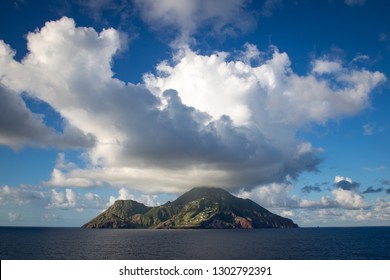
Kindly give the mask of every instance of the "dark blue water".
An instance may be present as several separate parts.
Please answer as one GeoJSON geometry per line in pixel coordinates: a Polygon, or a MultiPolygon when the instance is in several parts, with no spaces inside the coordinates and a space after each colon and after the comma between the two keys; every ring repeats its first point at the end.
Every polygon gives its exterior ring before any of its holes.
{"type": "Polygon", "coordinates": [[[16,228],[0,227],[0,259],[87,259],[94,260],[113,259],[117,260],[128,259],[250,259],[290,260],[340,259],[344,260],[355,259],[390,259],[390,227],[332,228],[267,229],[247,230],[145,230],[123,229],[119,230],[107,229],[96,230],[75,228],[16,228]]]}

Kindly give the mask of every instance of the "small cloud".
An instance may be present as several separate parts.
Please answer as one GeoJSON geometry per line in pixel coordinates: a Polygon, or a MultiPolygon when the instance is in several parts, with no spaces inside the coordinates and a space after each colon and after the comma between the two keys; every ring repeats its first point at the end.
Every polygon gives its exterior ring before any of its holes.
{"type": "Polygon", "coordinates": [[[375,188],[371,186],[369,187],[364,191],[361,193],[365,194],[378,193],[383,191],[383,188],[376,188],[375,190],[375,188]]]}
{"type": "Polygon", "coordinates": [[[322,192],[322,189],[318,186],[311,186],[307,185],[301,189],[301,192],[304,193],[308,194],[312,192],[322,192]]]}
{"type": "Polygon", "coordinates": [[[8,218],[9,222],[12,222],[10,223],[17,221],[19,219],[20,215],[19,213],[13,212],[9,212],[8,214],[8,218]]]}
{"type": "Polygon", "coordinates": [[[380,172],[386,170],[386,166],[380,165],[382,166],[372,167],[368,167],[364,168],[364,170],[371,171],[376,171],[380,172]]]}
{"type": "Polygon", "coordinates": [[[358,55],[350,62],[353,63],[361,61],[365,61],[370,60],[370,56],[366,55],[358,55]]]}
{"type": "Polygon", "coordinates": [[[382,32],[381,34],[380,32],[379,39],[381,42],[385,42],[389,40],[389,35],[386,33],[382,32]]]}
{"type": "Polygon", "coordinates": [[[282,6],[283,2],[282,0],[266,0],[263,5],[262,8],[261,14],[266,17],[271,17],[276,9],[278,9],[282,6]]]}
{"type": "Polygon", "coordinates": [[[351,209],[351,210],[355,209],[359,209],[367,207],[367,205],[363,197],[352,190],[342,189],[344,188],[339,188],[337,189],[332,191],[333,196],[334,194],[335,200],[339,206],[345,209],[351,209]]]}
{"type": "Polygon", "coordinates": [[[386,185],[390,186],[390,179],[383,179],[382,182],[383,185],[386,185]]]}
{"type": "Polygon", "coordinates": [[[366,2],[366,0],[345,0],[344,3],[349,6],[351,7],[356,6],[363,6],[366,2]]]}
{"type": "Polygon", "coordinates": [[[373,126],[369,124],[365,124],[364,126],[363,124],[363,134],[368,136],[373,134],[374,132],[374,128],[373,126]]]}
{"type": "Polygon", "coordinates": [[[27,4],[26,0],[14,0],[13,3],[14,8],[18,10],[20,10],[25,6],[27,6],[27,4]]]}
{"type": "Polygon", "coordinates": [[[318,59],[313,62],[313,72],[319,74],[327,74],[334,73],[338,72],[342,70],[342,67],[340,63],[335,61],[330,61],[319,59],[318,59]]]}
{"type": "Polygon", "coordinates": [[[236,196],[243,198],[248,198],[256,202],[265,207],[278,208],[296,208],[299,206],[299,202],[297,201],[296,197],[290,195],[290,191],[293,189],[293,185],[290,183],[271,183],[273,184],[259,186],[255,188],[250,191],[241,190],[236,196]]]}
{"type": "Polygon", "coordinates": [[[353,182],[351,178],[340,176],[336,176],[335,179],[335,184],[336,188],[346,190],[352,191],[350,190],[356,190],[358,187],[359,189],[360,184],[356,182],[353,182]]]}
{"type": "Polygon", "coordinates": [[[364,124],[362,128],[363,128],[363,134],[368,136],[371,135],[382,132],[385,130],[385,127],[376,123],[371,123],[373,124],[364,124]]]}
{"type": "Polygon", "coordinates": [[[339,212],[339,211],[331,209],[320,209],[319,212],[320,217],[330,217],[328,216],[339,217],[343,215],[339,212]]]}
{"type": "Polygon", "coordinates": [[[59,208],[63,209],[70,208],[75,208],[78,199],[77,198],[77,194],[71,189],[66,189],[65,192],[57,192],[57,191],[53,189],[52,191],[51,202],[48,206],[48,208],[59,208]]]}
{"type": "Polygon", "coordinates": [[[158,200],[158,196],[156,195],[136,194],[130,193],[126,188],[122,187],[118,192],[118,196],[117,197],[111,196],[110,197],[108,202],[106,206],[108,207],[112,205],[117,200],[133,200],[144,204],[148,206],[156,206],[161,204],[158,200]]]}
{"type": "Polygon", "coordinates": [[[57,214],[51,213],[47,213],[43,216],[45,220],[45,221],[49,222],[58,221],[60,219],[59,216],[55,215],[57,214]]]}
{"type": "Polygon", "coordinates": [[[294,212],[291,210],[285,210],[281,212],[281,215],[285,217],[294,217],[294,212]]]}

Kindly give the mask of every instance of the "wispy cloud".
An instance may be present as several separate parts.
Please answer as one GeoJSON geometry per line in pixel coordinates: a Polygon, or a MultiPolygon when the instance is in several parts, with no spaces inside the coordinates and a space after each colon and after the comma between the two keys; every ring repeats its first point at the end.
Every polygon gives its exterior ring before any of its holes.
{"type": "Polygon", "coordinates": [[[346,5],[353,7],[354,6],[362,6],[368,1],[366,0],[346,0],[344,1],[346,5]]]}
{"type": "Polygon", "coordinates": [[[231,36],[235,36],[239,33],[246,32],[251,29],[256,25],[255,17],[251,11],[246,9],[251,1],[245,0],[233,0],[229,1],[219,0],[214,1],[200,0],[195,1],[191,0],[163,0],[159,1],[147,0],[134,0],[135,5],[137,6],[144,21],[155,30],[162,31],[166,34],[167,30],[174,31],[171,35],[175,36],[175,45],[191,44],[196,36],[197,32],[207,27],[211,27],[213,35],[231,36]]]}
{"type": "Polygon", "coordinates": [[[376,188],[375,190],[375,188],[371,186],[369,187],[364,191],[361,193],[366,194],[378,193],[383,191],[383,188],[376,188]]]}
{"type": "Polygon", "coordinates": [[[320,186],[317,185],[313,186],[307,185],[305,186],[301,189],[302,194],[303,193],[310,194],[312,192],[322,192],[322,190],[320,186]]]}

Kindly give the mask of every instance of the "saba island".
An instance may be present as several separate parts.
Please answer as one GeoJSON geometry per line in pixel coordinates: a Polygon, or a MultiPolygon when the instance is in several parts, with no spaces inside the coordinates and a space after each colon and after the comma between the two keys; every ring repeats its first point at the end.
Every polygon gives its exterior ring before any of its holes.
{"type": "Polygon", "coordinates": [[[244,199],[234,196],[224,189],[209,187],[197,187],[185,193],[172,202],[168,202],[160,206],[152,207],[145,206],[144,204],[131,200],[118,200],[106,210],[81,227],[86,228],[117,228],[152,229],[245,229],[268,228],[295,228],[299,226],[290,219],[282,217],[271,212],[249,199],[244,199]]]}

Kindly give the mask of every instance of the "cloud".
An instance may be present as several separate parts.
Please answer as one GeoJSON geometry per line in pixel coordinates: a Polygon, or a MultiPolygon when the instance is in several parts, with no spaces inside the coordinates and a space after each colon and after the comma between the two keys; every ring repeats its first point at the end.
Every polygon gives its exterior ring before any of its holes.
{"type": "Polygon", "coordinates": [[[266,0],[263,5],[262,8],[261,14],[264,16],[269,17],[273,15],[274,11],[282,6],[283,2],[282,0],[266,0]]]}
{"type": "Polygon", "coordinates": [[[319,201],[315,201],[311,200],[303,199],[299,201],[299,207],[303,208],[312,209],[316,209],[337,208],[351,210],[364,209],[368,207],[368,204],[364,200],[363,196],[353,191],[349,190],[340,189],[336,189],[331,192],[333,197],[322,196],[319,201]]]}
{"type": "Polygon", "coordinates": [[[371,59],[370,56],[366,55],[358,55],[351,61],[351,65],[352,63],[365,62],[366,62],[370,60],[371,59]]]}
{"type": "MultiPolygon", "coordinates": [[[[304,76],[300,76],[294,73],[288,55],[273,48],[271,57],[255,66],[244,63],[242,58],[237,61],[226,52],[217,52],[208,56],[199,54],[186,47],[178,52],[172,65],[165,61],[157,66],[158,75],[145,75],[145,81],[150,90],[157,94],[161,94],[164,90],[172,88],[177,90],[184,104],[194,107],[208,113],[215,118],[225,115],[230,116],[235,124],[246,124],[251,121],[256,121],[258,126],[265,126],[269,121],[275,126],[283,126],[284,131],[291,127],[296,128],[311,122],[323,123],[330,119],[355,114],[365,107],[369,105],[369,95],[373,88],[386,79],[384,75],[378,72],[351,70],[344,68],[330,77],[322,75],[325,70],[304,76]],[[266,116],[264,107],[270,112],[266,116]]],[[[283,135],[283,131],[277,130],[275,133],[283,135]]]]}
{"type": "Polygon", "coordinates": [[[375,190],[375,188],[371,186],[369,187],[364,191],[361,193],[365,194],[378,193],[383,191],[383,188],[376,188],[375,190]]]}
{"type": "MultiPolygon", "coordinates": [[[[376,219],[381,220],[388,221],[390,218],[390,201],[386,200],[382,198],[380,198],[375,201],[374,210],[374,212],[376,219]]],[[[390,193],[389,191],[388,193],[390,193]]]]}
{"type": "Polygon", "coordinates": [[[51,179],[42,183],[44,186],[55,187],[92,187],[101,186],[103,183],[100,181],[91,177],[87,176],[84,171],[75,164],[71,162],[67,162],[65,159],[65,153],[59,153],[57,157],[56,165],[51,174],[51,179]]]}
{"type": "Polygon", "coordinates": [[[300,208],[307,209],[340,209],[351,210],[366,209],[369,205],[364,201],[364,197],[352,190],[345,190],[341,188],[336,189],[331,192],[332,197],[323,196],[317,201],[305,199],[301,199],[293,195],[290,195],[293,189],[293,185],[288,182],[283,183],[274,183],[267,185],[259,186],[249,191],[242,190],[237,193],[238,196],[244,198],[249,198],[255,201],[265,207],[273,208],[296,209],[300,208]]]}
{"type": "Polygon", "coordinates": [[[331,198],[326,196],[322,196],[319,201],[315,201],[311,200],[303,199],[300,201],[299,206],[302,208],[316,209],[333,208],[339,208],[340,206],[335,200],[331,198]]]}
{"type": "Polygon", "coordinates": [[[246,32],[255,26],[256,23],[253,14],[246,9],[251,1],[245,0],[233,0],[229,1],[219,0],[212,1],[202,0],[162,0],[158,1],[148,0],[134,0],[135,5],[137,6],[144,21],[150,25],[153,29],[165,32],[174,31],[178,45],[192,43],[193,37],[197,32],[205,27],[211,27],[213,30],[213,34],[228,36],[234,36],[238,33],[246,32]]]}
{"type": "Polygon", "coordinates": [[[132,19],[135,13],[134,8],[132,4],[132,0],[77,0],[73,2],[75,2],[82,13],[94,19],[96,23],[100,25],[107,26],[114,21],[119,21],[118,28],[124,31],[131,37],[137,36],[133,28],[130,28],[132,19]],[[114,19],[109,21],[107,18],[114,19]]]}
{"type": "Polygon", "coordinates": [[[0,205],[15,204],[20,206],[28,204],[32,202],[44,203],[45,196],[45,192],[41,189],[37,187],[24,186],[24,185],[17,187],[12,187],[5,185],[0,187],[0,205]]]}
{"type": "Polygon", "coordinates": [[[9,212],[8,215],[8,219],[10,223],[12,223],[16,221],[20,218],[20,214],[15,212],[9,212]]]}
{"type": "Polygon", "coordinates": [[[102,21],[102,14],[106,11],[110,11],[115,13],[119,13],[120,11],[124,9],[125,6],[129,4],[128,1],[124,0],[78,0],[77,3],[81,8],[87,12],[90,16],[96,20],[102,21]]]}
{"type": "Polygon", "coordinates": [[[26,106],[22,98],[16,93],[3,85],[0,79],[0,145],[4,145],[14,149],[18,149],[24,146],[29,146],[42,147],[53,146],[59,148],[67,148],[90,147],[94,144],[94,137],[91,135],[85,135],[80,130],[73,126],[66,125],[62,133],[55,132],[55,129],[48,127],[43,123],[42,116],[32,113],[26,106]]]}
{"type": "Polygon", "coordinates": [[[312,192],[322,192],[322,190],[320,186],[317,185],[313,186],[308,185],[304,186],[301,190],[302,193],[304,193],[308,194],[312,192]]]}
{"type": "Polygon", "coordinates": [[[373,126],[369,124],[365,124],[364,126],[363,124],[363,134],[366,135],[372,135],[374,132],[374,128],[373,126]]]}
{"type": "MultiPolygon", "coordinates": [[[[299,207],[303,208],[314,209],[319,209],[336,208],[350,210],[366,209],[370,206],[364,201],[364,198],[361,194],[357,193],[357,190],[360,185],[352,180],[351,178],[340,176],[336,176],[334,180],[335,184],[335,189],[331,191],[331,197],[327,196],[322,196],[319,201],[315,201],[306,199],[301,199],[299,202],[299,207]]],[[[371,186],[371,190],[369,187],[364,193],[367,193],[373,190],[371,186]]],[[[308,190],[312,190],[312,186],[309,186],[308,190]]]]}
{"type": "Polygon", "coordinates": [[[298,202],[296,198],[289,195],[293,188],[292,184],[288,183],[274,183],[267,185],[259,186],[250,191],[241,190],[237,195],[238,197],[245,198],[249,198],[255,201],[264,207],[279,208],[294,208],[298,207],[298,202]]]}
{"type": "Polygon", "coordinates": [[[351,178],[340,176],[336,176],[334,181],[335,183],[335,187],[340,189],[347,190],[356,190],[359,188],[360,184],[356,182],[353,182],[351,178]]]}
{"type": "MultiPolygon", "coordinates": [[[[202,55],[186,47],[177,49],[171,62],[161,62],[157,67],[157,73],[145,75],[145,84],[125,83],[113,77],[111,66],[113,57],[120,51],[122,44],[119,32],[111,28],[98,32],[92,28],[78,27],[72,19],[65,17],[59,20],[48,22],[40,30],[27,34],[28,53],[21,62],[13,60],[13,51],[4,42],[0,42],[0,81],[17,96],[23,92],[48,104],[64,118],[70,127],[77,129],[80,133],[94,138],[94,145],[87,148],[84,154],[85,168],[65,161],[64,156],[60,154],[50,179],[43,184],[54,187],[89,187],[109,185],[129,188],[150,194],[159,192],[180,193],[191,187],[202,185],[218,186],[237,191],[243,188],[247,191],[257,186],[284,182],[286,177],[295,178],[305,171],[315,171],[321,160],[321,154],[324,150],[295,137],[301,128],[358,113],[369,104],[370,95],[374,88],[386,79],[382,73],[342,67],[335,75],[310,72],[302,76],[293,71],[288,55],[274,48],[267,54],[261,55],[252,45],[237,57],[220,51],[210,55],[202,55]],[[332,85],[333,81],[340,82],[336,87],[332,85]]],[[[52,193],[53,199],[52,205],[71,205],[64,194],[52,193]]],[[[182,9],[187,9],[188,2],[184,2],[182,9]]],[[[273,193],[275,186],[268,190],[273,193]]]]}
{"type": "Polygon", "coordinates": [[[327,74],[336,73],[342,70],[342,67],[340,63],[339,62],[323,60],[322,59],[318,59],[313,62],[313,69],[312,71],[319,74],[327,74]]]}
{"type": "Polygon", "coordinates": [[[380,182],[384,185],[386,185],[390,186],[390,179],[384,179],[380,182]]]}
{"type": "Polygon", "coordinates": [[[387,42],[389,39],[389,35],[387,33],[383,32],[381,34],[380,32],[379,39],[381,42],[387,42]]]}
{"type": "Polygon", "coordinates": [[[51,193],[51,202],[48,206],[48,208],[75,208],[78,199],[76,193],[71,189],[66,189],[65,192],[57,192],[54,188],[51,193]]]}
{"type": "Polygon", "coordinates": [[[345,0],[344,3],[349,6],[353,7],[354,6],[363,6],[366,2],[368,0],[345,0]]]}
{"type": "Polygon", "coordinates": [[[363,134],[367,136],[369,136],[373,135],[377,133],[383,132],[385,128],[383,126],[379,125],[376,123],[367,123],[369,124],[365,124],[362,126],[363,130],[363,134]]]}
{"type": "Polygon", "coordinates": [[[339,210],[329,209],[320,209],[319,212],[319,216],[322,218],[328,218],[330,216],[337,217],[341,217],[342,215],[339,210]]]}
{"type": "Polygon", "coordinates": [[[126,190],[128,189],[122,188],[118,191],[118,197],[110,196],[109,201],[107,204],[107,207],[112,205],[116,200],[133,200],[144,204],[148,206],[154,206],[161,205],[162,203],[158,201],[158,199],[157,195],[134,194],[128,192],[130,191],[126,190]]]}
{"type": "Polygon", "coordinates": [[[332,193],[335,197],[335,201],[343,208],[348,209],[359,209],[367,207],[367,205],[362,196],[358,194],[351,190],[347,190],[339,188],[340,189],[333,190],[332,193]]]}

